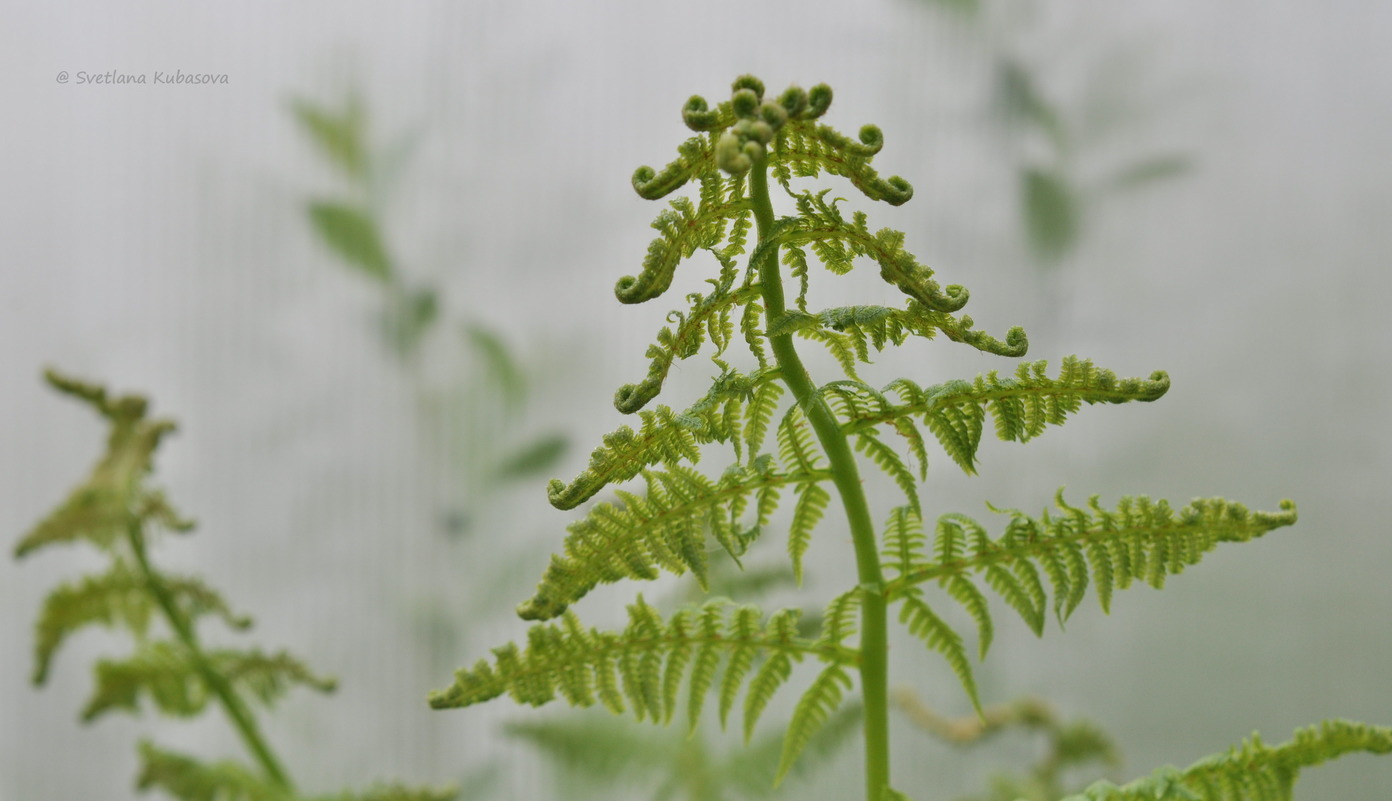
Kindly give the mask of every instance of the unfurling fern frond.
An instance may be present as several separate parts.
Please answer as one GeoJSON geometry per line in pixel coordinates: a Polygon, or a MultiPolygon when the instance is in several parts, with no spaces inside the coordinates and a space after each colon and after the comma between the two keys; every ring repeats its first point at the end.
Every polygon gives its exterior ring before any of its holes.
{"type": "Polygon", "coordinates": [[[1057,379],[1046,376],[1047,361],[1021,363],[1013,378],[1001,378],[994,370],[971,381],[954,381],[924,389],[904,378],[892,382],[885,391],[894,393],[903,401],[882,413],[845,422],[850,433],[904,418],[920,418],[931,430],[949,456],[968,474],[974,474],[977,449],[988,410],[994,419],[996,433],[1001,440],[1025,442],[1041,434],[1048,425],[1060,425],[1084,404],[1155,401],[1169,390],[1169,375],[1158,370],[1147,379],[1119,379],[1112,371],[1098,368],[1089,360],[1069,356],[1063,360],[1057,379]]]}
{"type": "MultiPolygon", "coordinates": [[[[688,176],[700,177],[702,188],[699,208],[682,196],[671,201],[669,209],[660,214],[651,226],[662,234],[651,243],[640,275],[621,278],[615,289],[617,298],[623,303],[639,303],[660,296],[670,287],[677,264],[682,260],[690,257],[699,249],[714,249],[724,239],[727,223],[747,218],[752,209],[744,198],[743,177],[726,178],[717,172],[713,158],[715,137],[689,139],[679,150],[681,157],[663,173],[668,174],[677,163],[686,162],[690,169],[688,176]]],[[[634,174],[634,185],[638,186],[640,174],[634,174]]],[[[746,223],[738,230],[747,230],[746,223]]],[[[664,187],[660,181],[655,187],[664,187]]]]}
{"type": "Polygon", "coordinates": [[[833,664],[852,665],[857,659],[855,652],[836,641],[798,637],[796,611],[783,610],[765,620],[757,607],[736,605],[721,599],[678,610],[665,620],[640,598],[628,608],[629,624],[618,633],[586,629],[570,611],[559,622],[533,625],[525,650],[510,644],[494,650],[495,660],[457,671],[453,685],[430,696],[434,709],[470,706],[508,693],[516,702],[540,707],[560,696],[573,705],[585,707],[600,703],[617,713],[629,708],[637,719],[669,723],[680,702],[685,683],[687,713],[694,727],[709,693],[717,695],[722,724],[740,695],[744,694],[744,729],[750,733],[771,696],[787,680],[792,664],[809,655],[833,664]],[[746,682],[758,656],[767,658],[746,682]]]}
{"type": "Polygon", "coordinates": [[[1296,730],[1291,740],[1278,746],[1266,746],[1256,734],[1240,745],[1198,761],[1183,770],[1170,766],[1158,769],[1150,776],[1120,786],[1104,781],[1097,782],[1080,794],[1068,796],[1064,801],[1292,801],[1294,784],[1301,770],[1352,753],[1392,754],[1392,727],[1374,726],[1342,720],[1328,720],[1317,725],[1296,730]]]}
{"type": "MultiPolygon", "coordinates": [[[[901,177],[881,178],[869,161],[883,147],[883,134],[875,125],[862,126],[858,143],[827,126],[807,123],[788,124],[770,163],[774,175],[786,185],[792,177],[813,177],[823,172],[845,177],[868,197],[899,206],[912,198],[912,186],[901,177]]],[[[831,89],[820,84],[811,91],[825,97],[829,106],[831,89]]]]}
{"type": "MultiPolygon", "coordinates": [[[[1282,500],[1280,512],[1256,512],[1222,499],[1198,499],[1177,511],[1166,502],[1140,497],[1122,499],[1115,510],[1102,509],[1094,495],[1087,511],[1065,504],[1061,490],[1056,499],[1061,514],[1031,518],[1013,510],[1003,536],[992,541],[978,523],[962,515],[945,515],[938,520],[934,549],[941,558],[926,561],[921,549],[902,537],[887,538],[887,547],[900,575],[888,583],[890,597],[900,597],[926,582],[937,581],[982,624],[989,622],[972,579],[976,573],[1021,616],[1036,634],[1042,633],[1048,597],[1040,573],[1041,567],[1054,591],[1053,611],[1061,624],[1073,613],[1091,581],[1104,611],[1108,611],[1113,590],[1127,587],[1138,578],[1158,588],[1168,575],[1177,574],[1223,542],[1245,542],[1297,521],[1295,504],[1282,500]]],[[[983,645],[989,640],[989,628],[981,624],[983,645]]]]}
{"type": "Polygon", "coordinates": [[[879,352],[892,345],[902,345],[911,335],[932,340],[939,331],[950,340],[964,343],[984,352],[1011,357],[1021,357],[1027,352],[1028,340],[1022,328],[1014,327],[1008,332],[1004,342],[984,332],[975,330],[972,317],[964,315],[959,319],[950,314],[933,310],[912,299],[907,299],[904,310],[881,306],[855,306],[830,308],[811,314],[804,309],[790,310],[770,325],[769,336],[792,333],[821,342],[844,364],[843,353],[853,353],[859,362],[870,363],[870,346],[879,352]]]}
{"type": "Polygon", "coordinates": [[[657,334],[657,342],[647,347],[646,356],[650,361],[648,374],[641,383],[624,385],[616,392],[614,403],[618,411],[629,414],[639,410],[659,394],[674,362],[694,356],[712,330],[723,332],[730,326],[733,311],[747,304],[759,295],[758,287],[749,285],[733,287],[734,275],[730,274],[715,282],[715,289],[704,295],[697,293],[688,296],[692,306],[686,314],[674,313],[674,327],[665,327],[657,334]]]}
{"type": "Polygon", "coordinates": [[[733,442],[738,451],[748,445],[752,455],[759,447],[772,405],[780,392],[772,382],[778,373],[773,370],[757,370],[749,376],[730,370],[715,379],[706,396],[679,414],[663,405],[652,411],[639,412],[641,423],[638,433],[626,425],[603,437],[603,445],[592,452],[589,467],[568,484],[555,479],[548,485],[548,500],[558,509],[571,509],[591,498],[606,486],[631,479],[647,467],[659,464],[675,468],[681,461],[696,462],[699,458],[699,445],[714,442],[733,442]],[[760,408],[746,412],[745,404],[758,402],[760,408]]]}
{"type": "MultiPolygon", "coordinates": [[[[1284,500],[1279,512],[1255,512],[1220,499],[1195,501],[1181,510],[1143,498],[1124,498],[1115,509],[1070,507],[1058,496],[1058,509],[1035,518],[1010,510],[1004,534],[994,539],[973,519],[955,513],[938,518],[931,543],[924,536],[918,485],[927,475],[926,428],[963,472],[973,474],[988,416],[999,439],[1026,443],[1089,404],[1155,401],[1170,388],[1165,372],[1124,380],[1080,357],[1066,357],[1052,378],[1043,361],[1022,363],[1009,377],[996,373],[924,387],[902,378],[876,390],[856,373],[875,353],[917,338],[947,338],[999,356],[1022,357],[1030,344],[1019,327],[1000,339],[976,330],[962,310],[970,295],[962,285],[944,285],[905,246],[904,232],[871,228],[867,213],[847,208],[829,190],[794,188],[793,181],[822,174],[842,176],[869,198],[898,205],[913,195],[908,181],[881,176],[870,163],[885,142],[879,128],[866,126],[852,139],[819,122],[833,96],[825,85],[766,98],[762,81],[741,75],[726,102],[687,101],[682,118],[694,132],[662,172],[643,166],[632,177],[639,195],[653,200],[696,182],[698,200],[677,197],[660,216],[641,274],[620,279],[616,292],[623,303],[643,302],[670,289],[677,263],[705,249],[721,267],[710,292],[689,294],[689,311],[673,312],[647,354],[648,376],[616,393],[616,408],[632,414],[657,397],[675,361],[696,355],[709,338],[720,374],[704,397],[679,414],[665,407],[643,413],[641,432],[625,428],[609,436],[578,479],[549,486],[554,504],[571,509],[611,484],[641,476],[644,492],[615,490],[617,501],[598,503],[576,523],[519,615],[544,622],[532,627],[524,650],[512,644],[456,675],[454,685],[431,696],[435,708],[466,706],[504,695],[533,706],[563,696],[574,705],[630,710],[640,719],[669,720],[682,696],[693,726],[712,695],[722,724],[741,705],[747,741],[770,698],[809,653],[825,664],[793,711],[776,774],[782,779],[818,728],[834,718],[855,677],[862,693],[867,801],[907,801],[891,787],[888,708],[890,607],[927,648],[943,656],[979,713],[982,709],[964,637],[930,604],[929,581],[966,610],[978,630],[977,658],[984,658],[994,637],[988,589],[1041,634],[1050,613],[1063,625],[1092,585],[1105,612],[1115,591],[1139,579],[1157,587],[1222,542],[1242,542],[1295,522],[1295,506],[1284,500]],[[765,621],[756,609],[719,600],[663,618],[639,598],[622,633],[585,630],[569,608],[599,584],[691,572],[706,592],[710,537],[739,564],[788,491],[794,496],[786,550],[799,582],[811,537],[835,499],[844,515],[857,582],[826,609],[817,641],[797,637],[796,615],[782,612],[765,621]],[[904,297],[902,308],[847,304],[818,311],[808,309],[812,257],[837,276],[870,262],[904,297]],[[863,471],[868,461],[885,473],[905,494],[879,542],[863,471]],[[822,344],[840,367],[846,380],[815,380],[799,352],[803,339],[822,344]],[[730,443],[736,463],[716,479],[695,471],[699,445],[730,443]],[[742,375],[726,358],[737,327],[758,367],[742,375]],[[770,174],[794,200],[795,212],[779,218],[770,197],[770,174]],[[792,400],[775,422],[782,384],[792,400]],[[861,637],[858,650],[841,645],[854,627],[861,637]],[[771,426],[778,447],[763,451],[771,426]]],[[[1170,797],[1150,786],[1148,798],[1170,797]]]]}
{"type": "Polygon", "coordinates": [[[776,243],[795,247],[810,246],[828,269],[840,274],[851,271],[856,257],[868,257],[879,265],[882,278],[909,297],[931,310],[950,313],[961,309],[969,300],[969,292],[960,285],[940,286],[933,278],[933,271],[920,263],[903,247],[904,233],[885,228],[871,234],[864,212],[856,212],[850,221],[845,220],[834,202],[825,201],[829,189],[818,193],[792,193],[801,214],[779,233],[776,243]]]}
{"type": "Polygon", "coordinates": [[[704,586],[706,570],[706,537],[708,532],[732,557],[738,558],[769,520],[781,488],[829,479],[826,470],[774,471],[771,457],[766,455],[747,465],[734,465],[715,481],[685,466],[674,466],[666,470],[642,471],[647,491],[641,495],[618,490],[620,504],[600,503],[569,527],[563,555],[554,555],[532,598],[517,608],[523,619],[544,620],[558,616],[597,585],[626,579],[653,580],[662,569],[680,575],[690,570],[704,586]],[[752,500],[754,513],[751,525],[743,521],[752,500]]]}
{"type": "Polygon", "coordinates": [[[634,477],[645,467],[655,464],[674,465],[682,461],[695,462],[699,457],[696,436],[691,427],[678,424],[670,408],[661,405],[654,411],[640,412],[641,424],[638,433],[626,425],[603,437],[603,445],[592,452],[590,464],[582,474],[568,484],[555,479],[549,483],[548,498],[555,508],[565,510],[578,506],[609,484],[622,482],[634,477]]]}

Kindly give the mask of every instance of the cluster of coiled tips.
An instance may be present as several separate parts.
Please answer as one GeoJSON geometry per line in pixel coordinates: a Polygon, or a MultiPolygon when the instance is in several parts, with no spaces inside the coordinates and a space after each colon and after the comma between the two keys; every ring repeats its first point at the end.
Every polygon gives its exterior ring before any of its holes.
{"type": "Polygon", "coordinates": [[[791,86],[775,100],[764,100],[764,83],[752,75],[744,75],[733,81],[731,101],[714,111],[710,110],[703,97],[693,96],[683,110],[683,119],[692,130],[711,131],[726,128],[716,141],[714,153],[717,167],[733,176],[743,174],[764,157],[779,131],[790,120],[810,120],[822,116],[828,109],[832,99],[832,89],[824,84],[815,85],[810,91],[791,86]]]}

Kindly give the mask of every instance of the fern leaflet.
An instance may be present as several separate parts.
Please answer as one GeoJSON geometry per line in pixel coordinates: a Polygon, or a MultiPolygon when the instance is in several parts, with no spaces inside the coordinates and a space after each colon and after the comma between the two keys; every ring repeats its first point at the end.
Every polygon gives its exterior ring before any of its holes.
{"type": "Polygon", "coordinates": [[[1164,372],[1154,372],[1149,379],[1118,379],[1112,371],[1098,368],[1090,361],[1067,356],[1063,361],[1057,378],[1046,377],[1046,361],[1021,363],[1013,378],[1000,378],[994,370],[970,382],[954,381],[924,389],[906,379],[895,380],[884,391],[895,393],[902,402],[877,413],[862,415],[844,422],[847,433],[857,433],[876,425],[918,418],[927,425],[950,457],[968,474],[975,474],[976,453],[987,412],[994,418],[996,433],[1001,440],[1025,442],[1041,434],[1047,425],[1060,425],[1084,403],[1122,403],[1132,401],[1150,402],[1166,394],[1170,380],[1164,372]]]}
{"type": "Polygon", "coordinates": [[[706,570],[706,538],[708,531],[731,556],[739,557],[767,523],[779,491],[785,486],[825,480],[830,475],[824,470],[782,473],[774,471],[770,457],[764,456],[745,466],[735,465],[714,481],[689,468],[675,466],[664,471],[643,471],[646,493],[616,492],[622,504],[600,503],[590,510],[586,517],[569,525],[564,555],[554,555],[533,597],[517,609],[523,619],[542,620],[554,618],[600,583],[613,583],[624,579],[653,580],[662,568],[679,575],[691,570],[704,585],[706,570]],[[756,504],[753,525],[748,527],[741,521],[752,497],[756,504]]]}
{"type": "Polygon", "coordinates": [[[837,664],[854,664],[857,655],[838,640],[798,638],[795,612],[781,611],[765,621],[757,608],[717,599],[698,607],[683,607],[665,621],[641,598],[628,608],[629,625],[619,633],[586,630],[572,612],[566,612],[560,622],[533,625],[524,650],[510,644],[494,650],[495,662],[481,661],[472,668],[458,670],[453,686],[430,696],[434,709],[469,706],[509,693],[517,703],[540,706],[562,696],[572,705],[585,707],[600,703],[617,713],[629,708],[637,719],[668,723],[678,705],[683,674],[690,676],[686,707],[694,727],[708,692],[716,690],[722,724],[744,688],[745,730],[751,730],[770,697],[785,682],[791,664],[809,655],[837,664]],[[744,681],[758,654],[770,657],[747,685],[744,681]],[[716,673],[722,662],[725,668],[717,689],[716,673]]]}
{"type": "Polygon", "coordinates": [[[1292,801],[1294,784],[1301,770],[1350,753],[1364,752],[1378,754],[1392,753],[1392,728],[1338,720],[1328,720],[1317,725],[1296,730],[1291,740],[1278,746],[1266,746],[1257,734],[1227,751],[1198,761],[1183,770],[1169,766],[1156,770],[1152,775],[1119,787],[1107,781],[1096,782],[1081,794],[1068,796],[1064,801],[1249,801],[1292,801]]]}
{"type": "Polygon", "coordinates": [[[1197,499],[1177,512],[1165,501],[1153,502],[1146,497],[1123,498],[1114,511],[1101,508],[1095,495],[1089,502],[1090,512],[1067,505],[1059,491],[1056,500],[1062,515],[1031,518],[1013,510],[1004,534],[997,540],[990,539],[980,525],[963,515],[945,515],[938,520],[934,549],[940,558],[931,561],[924,559],[922,541],[896,534],[892,527],[886,538],[886,557],[900,575],[887,584],[891,597],[907,597],[918,585],[935,580],[972,614],[980,629],[983,655],[990,638],[990,619],[971,575],[984,574],[987,584],[1013,608],[1037,635],[1042,632],[1048,598],[1038,571],[1041,565],[1054,590],[1054,613],[1061,623],[1073,613],[1091,580],[1104,611],[1109,611],[1112,592],[1140,579],[1159,589],[1168,575],[1177,574],[1223,542],[1244,542],[1296,521],[1296,508],[1290,501],[1282,501],[1280,512],[1251,512],[1244,506],[1221,499],[1197,499]]]}

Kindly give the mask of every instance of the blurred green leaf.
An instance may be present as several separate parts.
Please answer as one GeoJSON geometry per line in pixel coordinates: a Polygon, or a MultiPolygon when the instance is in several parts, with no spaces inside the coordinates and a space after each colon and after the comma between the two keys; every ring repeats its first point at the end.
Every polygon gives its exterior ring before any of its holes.
{"type": "Polygon", "coordinates": [[[1151,183],[1176,177],[1192,169],[1192,159],[1182,154],[1167,154],[1141,160],[1119,171],[1105,183],[1107,189],[1127,190],[1135,189],[1151,183]]]}
{"type": "Polygon", "coordinates": [[[1022,174],[1022,201],[1031,251],[1038,257],[1046,261],[1055,261],[1069,251],[1076,242],[1079,230],[1079,209],[1072,189],[1061,175],[1037,168],[1026,168],[1022,174]]]}
{"type": "Polygon", "coordinates": [[[428,287],[410,292],[394,291],[383,316],[384,334],[389,343],[398,354],[405,356],[411,353],[425,333],[438,317],[438,299],[434,290],[428,287]]]}
{"type": "Polygon", "coordinates": [[[315,229],[334,252],[351,265],[363,271],[376,280],[387,282],[391,279],[391,265],[377,229],[376,222],[355,207],[327,200],[310,203],[308,210],[315,229]]]}
{"type": "Polygon", "coordinates": [[[648,728],[608,714],[591,714],[537,722],[515,722],[507,724],[503,730],[510,736],[528,742],[574,777],[599,784],[612,785],[620,781],[628,785],[650,781],[656,776],[671,770],[673,758],[686,744],[669,729],[655,732],[648,728]]]}
{"type": "Polygon", "coordinates": [[[473,348],[484,358],[490,381],[498,386],[508,407],[514,409],[520,407],[526,393],[526,383],[520,367],[500,338],[483,327],[477,326],[466,326],[465,334],[473,348]]]}
{"type": "Polygon", "coordinates": [[[495,475],[501,481],[520,479],[540,473],[552,467],[564,454],[568,447],[568,442],[564,436],[552,434],[544,437],[520,449],[501,463],[495,475]]]}
{"type": "Polygon", "coordinates": [[[343,111],[337,114],[307,100],[299,99],[292,101],[293,113],[320,151],[331,161],[355,179],[365,176],[367,156],[364,144],[366,121],[365,114],[356,95],[351,95],[346,103],[343,111]]]}
{"type": "Polygon", "coordinates": [[[973,17],[979,13],[981,5],[979,0],[929,0],[929,4],[941,7],[951,12],[960,14],[964,16],[973,17]]]}
{"type": "Polygon", "coordinates": [[[999,65],[998,89],[1001,105],[1007,116],[1035,125],[1048,137],[1058,152],[1064,152],[1067,144],[1065,130],[1059,115],[1038,90],[1035,80],[1026,67],[1013,59],[1003,58],[999,65]]]}

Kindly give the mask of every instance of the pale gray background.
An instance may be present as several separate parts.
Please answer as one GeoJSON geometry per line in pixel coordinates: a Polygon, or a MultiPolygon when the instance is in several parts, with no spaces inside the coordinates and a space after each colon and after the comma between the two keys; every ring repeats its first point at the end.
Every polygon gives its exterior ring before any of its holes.
{"type": "MultiPolygon", "coordinates": [[[[1175,388],[1154,406],[1092,409],[1035,445],[985,445],[981,478],[966,480],[938,457],[926,495],[930,510],[983,513],[982,500],[1037,510],[1062,483],[1076,502],[1089,494],[1224,495],[1263,509],[1297,498],[1302,522],[1259,543],[1219,552],[1160,594],[1141,587],[1118,595],[1109,619],[1089,600],[1066,630],[1037,641],[999,606],[998,641],[980,675],[989,700],[1036,692],[1116,733],[1129,760],[1117,779],[1196,759],[1260,729],[1271,743],[1324,716],[1392,723],[1392,545],[1384,511],[1392,437],[1386,421],[1392,201],[1392,7],[1380,2],[1073,2],[1040,20],[1003,15],[984,35],[928,2],[617,3],[19,3],[0,4],[0,533],[11,543],[66,493],[96,455],[101,431],[86,413],[39,385],[45,364],[148,394],[183,427],[159,458],[159,479],[202,526],[191,540],[162,547],[158,559],[202,574],[258,619],[257,642],[292,647],[343,682],[337,699],[294,696],[268,727],[306,789],[324,791],[381,777],[447,782],[495,757],[505,760],[498,797],[557,797],[533,755],[496,735],[498,721],[527,716],[502,702],[477,711],[429,713],[422,698],[459,665],[523,630],[505,612],[526,594],[569,517],[548,509],[538,485],[492,516],[470,547],[442,546],[435,519],[455,487],[418,402],[423,388],[447,386],[464,355],[445,344],[415,376],[402,375],[374,338],[372,289],[337,265],[304,224],[302,202],[335,186],[286,113],[292,95],[336,101],[351,84],[363,88],[380,140],[413,135],[419,142],[388,197],[393,246],[417,277],[440,285],[451,317],[493,325],[530,357],[546,400],[532,418],[573,435],[568,474],[619,419],[607,398],[647,369],[641,354],[671,303],[619,308],[611,284],[638,268],[658,206],[635,198],[627,182],[637,164],[664,165],[685,133],[677,112],[693,91],[719,100],[734,74],[755,71],[774,88],[825,81],[838,91],[828,122],[848,132],[872,120],[887,132],[880,169],[910,178],[918,196],[902,209],[873,209],[872,224],[903,228],[919,258],[975,293],[968,311],[988,331],[1026,325],[1035,359],[1082,353],[1128,376],[1169,369],[1175,388]],[[1080,103],[1116,52],[1136,54],[1134,123],[1083,156],[1102,168],[1127,154],[1179,149],[1195,159],[1189,175],[1096,208],[1083,247],[1049,280],[1027,261],[1012,193],[1020,146],[990,118],[991,52],[1020,52],[1063,105],[1080,103]],[[228,86],[59,86],[57,72],[226,72],[228,86]],[[440,598],[473,627],[447,646],[422,647],[420,608],[440,598]],[[499,590],[489,558],[530,565],[516,585],[499,590]]],[[[113,717],[87,729],[76,725],[92,659],[124,645],[92,633],[68,645],[47,690],[27,686],[31,623],[46,589],[95,563],[76,552],[0,564],[0,801],[130,798],[136,736],[210,753],[233,747],[218,720],[192,727],[113,717]]],[[[905,730],[896,737],[896,785],[918,800],[948,798],[979,765],[905,730]]],[[[933,382],[1009,365],[950,345],[920,345],[870,378],[933,382]]],[[[1376,798],[1392,793],[1392,763],[1359,757],[1308,773],[1305,798],[1376,798]]],[[[941,663],[907,641],[896,648],[895,676],[950,712],[967,710],[941,663]]],[[[843,544],[829,525],[814,550],[814,590],[839,591],[843,544]]],[[[852,749],[820,778],[817,797],[851,797],[860,756],[852,749]]],[[[682,406],[711,371],[693,359],[665,399],[682,406]]],[[[590,603],[594,610],[632,596],[625,586],[590,603]]],[[[688,271],[677,290],[701,286],[688,271]]]]}

